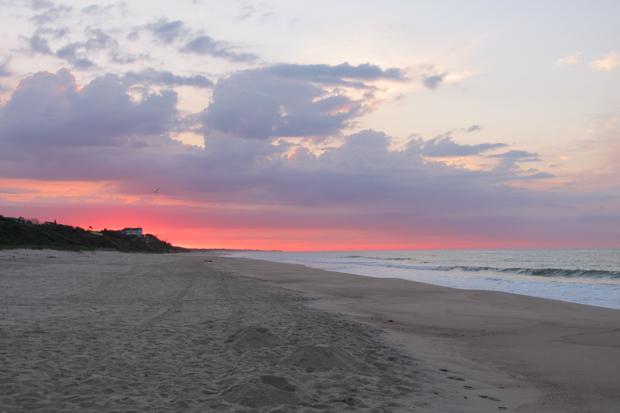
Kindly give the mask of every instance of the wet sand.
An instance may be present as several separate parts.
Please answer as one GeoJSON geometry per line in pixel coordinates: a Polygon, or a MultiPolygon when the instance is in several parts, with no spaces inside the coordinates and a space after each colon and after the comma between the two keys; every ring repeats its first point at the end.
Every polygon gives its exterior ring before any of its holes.
{"type": "Polygon", "coordinates": [[[378,412],[612,411],[619,411],[620,312],[494,292],[462,291],[399,280],[376,279],[311,269],[300,266],[221,257],[201,253],[164,255],[20,250],[0,252],[0,411],[78,411],[117,412],[142,411],[303,412],[357,411],[378,412]]]}

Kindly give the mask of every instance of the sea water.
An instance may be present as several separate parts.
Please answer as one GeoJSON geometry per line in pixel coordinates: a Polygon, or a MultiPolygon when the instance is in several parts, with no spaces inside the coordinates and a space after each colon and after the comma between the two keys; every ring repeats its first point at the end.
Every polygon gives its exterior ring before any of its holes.
{"type": "Polygon", "coordinates": [[[526,249],[504,250],[425,250],[379,251],[313,252],[235,252],[232,256],[299,264],[310,267],[380,278],[399,278],[431,284],[462,289],[493,290],[610,308],[620,309],[620,248],[594,248],[590,249],[526,249]]]}

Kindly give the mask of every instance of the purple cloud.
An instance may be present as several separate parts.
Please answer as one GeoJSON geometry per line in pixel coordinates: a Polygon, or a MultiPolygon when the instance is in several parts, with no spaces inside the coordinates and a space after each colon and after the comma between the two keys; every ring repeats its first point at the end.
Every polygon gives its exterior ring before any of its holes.
{"type": "Polygon", "coordinates": [[[352,66],[346,62],[342,64],[333,66],[322,64],[307,65],[285,64],[279,64],[263,68],[262,72],[284,78],[309,81],[331,85],[339,85],[355,87],[370,88],[361,81],[385,79],[400,81],[408,80],[399,68],[392,68],[383,70],[379,66],[368,64],[361,64],[357,66],[352,66]],[[351,81],[352,80],[357,80],[357,82],[351,81]]]}
{"type": "Polygon", "coordinates": [[[499,170],[511,171],[519,169],[519,166],[515,163],[520,162],[538,162],[543,160],[538,157],[538,154],[525,151],[521,150],[511,150],[501,154],[497,154],[486,156],[489,158],[497,158],[501,159],[501,163],[497,167],[498,171],[499,170]]]}
{"type": "MultiPolygon", "coordinates": [[[[326,94],[320,85],[303,78],[281,77],[258,70],[241,71],[215,84],[212,104],[202,115],[206,132],[204,149],[182,145],[167,136],[184,122],[191,124],[197,119],[180,119],[176,107],[176,93],[168,91],[147,95],[137,102],[126,93],[131,79],[110,74],[97,78],[79,90],[71,72],[63,69],[55,73],[41,72],[22,80],[10,99],[0,110],[0,176],[7,178],[50,180],[113,181],[117,185],[109,193],[149,195],[153,187],[165,187],[167,195],[177,200],[242,205],[279,205],[285,208],[345,208],[356,213],[347,215],[353,224],[357,216],[373,217],[383,223],[410,222],[475,221],[486,215],[489,220],[519,216],[519,211],[533,208],[554,210],[569,202],[580,202],[577,197],[560,199],[552,193],[537,193],[505,186],[504,182],[550,178],[550,174],[538,171],[526,175],[516,167],[483,171],[476,171],[431,160],[433,156],[459,156],[476,155],[505,144],[459,145],[446,136],[425,141],[415,138],[406,150],[391,150],[393,139],[383,132],[368,130],[345,135],[347,124],[358,112],[341,117],[332,109],[356,103],[346,96],[326,94]],[[290,136],[294,133],[306,139],[320,133],[336,136],[342,143],[315,154],[310,148],[280,140],[277,136],[290,136]]],[[[508,151],[491,157],[514,162],[537,159],[537,154],[521,151],[508,151]]],[[[159,81],[160,72],[137,74],[140,81],[159,81]]]]}
{"type": "Polygon", "coordinates": [[[467,156],[476,155],[494,149],[509,146],[504,143],[486,143],[474,145],[461,145],[454,142],[450,136],[441,135],[424,142],[423,138],[413,139],[409,141],[407,150],[413,153],[418,153],[424,156],[431,157],[446,157],[467,156]]]}
{"type": "Polygon", "coordinates": [[[152,68],[147,68],[138,73],[134,72],[128,72],[121,77],[122,83],[129,86],[142,83],[152,85],[181,86],[193,86],[199,88],[211,88],[215,84],[211,80],[202,75],[184,76],[176,75],[171,72],[165,71],[159,71],[152,68]]]}
{"type": "Polygon", "coordinates": [[[132,101],[119,77],[111,74],[97,78],[80,90],[77,89],[75,77],[66,69],[61,69],[57,73],[41,72],[22,80],[8,102],[0,110],[0,129],[3,141],[21,144],[61,146],[106,146],[127,144],[134,136],[162,134],[166,132],[177,114],[176,106],[177,96],[175,92],[169,91],[149,95],[139,102],[132,101]]]}
{"type": "Polygon", "coordinates": [[[348,127],[351,120],[362,113],[364,102],[356,101],[343,94],[331,95],[320,86],[304,78],[281,77],[268,70],[255,69],[239,72],[217,82],[214,88],[212,102],[203,114],[203,121],[208,129],[244,138],[269,139],[280,137],[322,137],[339,134],[342,129],[348,127]]]}
{"type": "Polygon", "coordinates": [[[8,57],[4,62],[0,63],[0,77],[6,77],[11,75],[11,73],[8,68],[8,63],[9,65],[10,60],[8,57]]]}
{"type": "Polygon", "coordinates": [[[158,40],[165,44],[169,44],[173,42],[178,38],[188,33],[188,30],[184,28],[184,24],[181,20],[171,21],[171,22],[166,19],[161,19],[154,23],[147,25],[147,27],[158,40]]]}
{"type": "Polygon", "coordinates": [[[234,51],[232,47],[225,42],[213,40],[210,36],[198,36],[187,43],[184,47],[180,49],[180,52],[197,54],[227,59],[233,62],[248,63],[254,62],[259,58],[257,55],[249,53],[242,53],[234,51]]]}

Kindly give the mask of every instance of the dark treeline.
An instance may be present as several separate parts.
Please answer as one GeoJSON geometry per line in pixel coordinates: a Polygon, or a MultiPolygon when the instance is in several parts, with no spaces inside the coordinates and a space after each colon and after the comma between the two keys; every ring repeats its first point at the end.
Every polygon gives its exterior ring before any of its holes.
{"type": "Polygon", "coordinates": [[[0,249],[15,248],[46,248],[77,251],[82,250],[111,249],[124,252],[141,252],[164,253],[189,252],[186,248],[173,246],[167,242],[159,239],[154,235],[148,234],[141,238],[137,237],[121,237],[121,231],[109,230],[103,230],[98,235],[78,227],[53,223],[40,224],[36,219],[15,221],[4,217],[0,214],[0,249]]]}

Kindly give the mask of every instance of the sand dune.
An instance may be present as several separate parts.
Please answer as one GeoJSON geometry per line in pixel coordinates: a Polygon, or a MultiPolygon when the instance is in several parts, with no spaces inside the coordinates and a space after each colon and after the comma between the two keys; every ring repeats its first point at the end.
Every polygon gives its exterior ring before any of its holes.
{"type": "MultiPolygon", "coordinates": [[[[562,345],[592,348],[611,357],[606,366],[598,366],[600,379],[585,387],[576,382],[575,399],[593,411],[618,411],[619,399],[609,386],[599,385],[617,361],[618,312],[589,312],[576,307],[534,302],[518,297],[511,302],[502,297],[457,291],[412,283],[394,289],[393,280],[374,280],[299,267],[197,254],[161,255],[17,250],[0,252],[0,411],[66,411],[127,412],[131,411],[314,412],[350,411],[373,412],[421,411],[426,412],[559,411],[568,404],[566,385],[559,377],[554,388],[550,371],[562,377],[564,369],[553,369],[557,360],[552,358],[537,369],[525,363],[520,371],[512,365],[522,363],[516,347],[523,346],[522,352],[536,351],[537,341],[525,346],[528,338],[556,339],[555,328],[568,317],[598,333],[591,339],[584,329],[562,336],[562,345]],[[548,310],[551,333],[533,335],[528,313],[548,310]],[[482,303],[508,306],[485,321],[482,303]],[[449,318],[437,310],[435,299],[451,311],[449,318]],[[514,340],[521,330],[527,337],[507,347],[504,340],[514,340]],[[489,349],[477,352],[470,348],[475,341],[489,349]],[[488,331],[470,340],[468,336],[481,327],[488,331]],[[407,301],[419,301],[419,310],[408,308],[407,301]]],[[[571,368],[588,375],[587,361],[570,360],[571,368]]]]}

